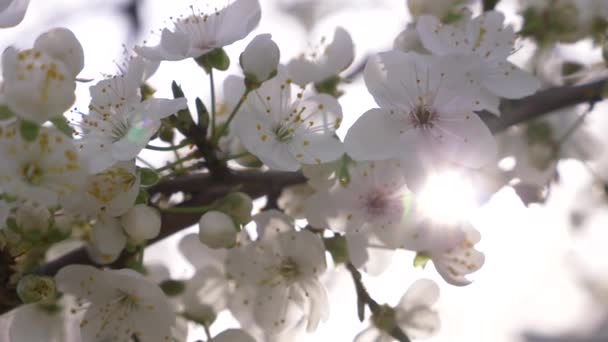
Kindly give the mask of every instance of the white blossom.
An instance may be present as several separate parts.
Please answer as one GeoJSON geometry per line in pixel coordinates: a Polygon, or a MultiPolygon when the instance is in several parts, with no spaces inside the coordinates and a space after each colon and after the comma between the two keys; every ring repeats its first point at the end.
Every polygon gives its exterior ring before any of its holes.
{"type": "Polygon", "coordinates": [[[244,294],[242,302],[244,309],[248,309],[259,327],[271,334],[280,333],[293,324],[288,315],[292,305],[297,306],[308,322],[307,331],[314,331],[319,322],[327,319],[329,306],[326,290],[318,278],[326,269],[325,250],[321,239],[310,231],[295,231],[290,218],[277,211],[266,211],[254,216],[259,236],[257,241],[230,250],[226,263],[228,273],[237,283],[237,295],[244,294]]]}
{"type": "Polygon", "coordinates": [[[470,20],[464,20],[456,25],[444,25],[434,16],[423,16],[418,19],[417,28],[421,40],[425,48],[436,55],[447,56],[458,56],[466,58],[469,64],[466,68],[469,75],[480,87],[477,109],[486,109],[494,113],[498,114],[499,97],[514,99],[533,94],[540,88],[540,82],[532,75],[520,69],[507,60],[514,48],[515,36],[512,26],[503,27],[504,15],[496,11],[490,11],[470,20]]]}
{"type": "Polygon", "coordinates": [[[12,47],[7,48],[4,52],[2,58],[3,77],[4,79],[2,92],[7,105],[18,117],[40,124],[50,119],[58,117],[68,110],[75,100],[76,76],[83,67],[83,52],[80,44],[72,32],[63,28],[56,28],[38,37],[33,48],[19,51],[12,47]]]}
{"type": "Polygon", "coordinates": [[[36,138],[32,142],[24,140],[15,126],[0,128],[0,178],[3,190],[15,196],[43,205],[51,206],[59,204],[63,199],[76,193],[80,190],[86,176],[85,167],[72,140],[53,128],[42,127],[36,138]]]}
{"type": "Polygon", "coordinates": [[[75,296],[79,299],[80,307],[86,310],[80,325],[80,330],[83,341],[104,341],[127,342],[132,341],[132,336],[137,336],[139,340],[149,342],[164,342],[170,339],[171,333],[171,327],[175,322],[175,315],[161,289],[132,270],[100,270],[90,266],[80,265],[70,265],[61,269],[55,277],[58,290],[75,296]],[[83,305],[89,303],[87,307],[83,305]]]}
{"type": "MultiPolygon", "coordinates": [[[[427,279],[420,279],[413,283],[403,296],[398,304],[394,309],[394,318],[395,322],[404,332],[410,339],[416,339],[429,337],[437,332],[440,327],[440,322],[438,313],[432,307],[437,301],[439,297],[439,288],[437,284],[431,280],[427,279]]],[[[371,326],[357,335],[354,342],[390,342],[394,339],[384,331],[375,326],[371,326]]]]}
{"type": "Polygon", "coordinates": [[[349,168],[350,181],[346,186],[337,181],[332,187],[325,190],[320,190],[307,200],[305,209],[306,217],[311,225],[321,228],[329,228],[337,232],[344,232],[347,244],[350,261],[357,267],[362,267],[370,274],[377,275],[383,271],[392,257],[392,252],[403,239],[405,218],[408,213],[412,196],[406,184],[401,166],[398,161],[383,161],[379,162],[359,163],[349,168]]]}
{"type": "Polygon", "coordinates": [[[213,13],[195,13],[185,18],[181,17],[175,21],[174,32],[166,28],[162,31],[160,43],[153,47],[144,46],[134,48],[138,53],[149,60],[166,60],[173,61],[199,57],[210,52],[215,49],[224,47],[247,36],[259,23],[261,16],[261,10],[258,0],[236,0],[229,5],[213,13]]]}
{"type": "Polygon", "coordinates": [[[259,88],[250,93],[234,121],[234,129],[242,144],[253,154],[272,169],[291,171],[298,170],[302,164],[317,164],[338,159],[343,153],[341,141],[335,136],[335,131],[339,127],[342,117],[341,105],[333,98],[324,94],[315,95],[302,99],[303,95],[299,94],[292,101],[292,86],[284,71],[279,69],[277,76],[266,82],[259,88]]]}
{"type": "Polygon", "coordinates": [[[217,249],[218,248],[232,248],[236,243],[238,230],[232,218],[224,213],[219,211],[210,211],[202,215],[199,221],[199,238],[201,242],[211,248],[217,249]]]}
{"type": "Polygon", "coordinates": [[[456,12],[459,10],[459,6],[462,7],[467,4],[473,1],[470,0],[407,0],[407,6],[412,16],[417,17],[424,15],[432,15],[443,19],[451,12],[456,12]]]}
{"type": "Polygon", "coordinates": [[[90,238],[91,255],[95,255],[100,264],[107,264],[116,260],[127,244],[127,237],[119,219],[117,218],[106,215],[101,215],[94,219],[91,227],[90,238]]]}
{"type": "Polygon", "coordinates": [[[308,54],[304,54],[297,58],[290,61],[287,67],[290,76],[296,84],[303,86],[309,83],[319,83],[338,76],[341,72],[350,66],[354,58],[354,46],[351,38],[348,32],[341,27],[337,27],[334,34],[333,41],[325,47],[326,41],[323,37],[319,50],[308,54]]]}
{"type": "Polygon", "coordinates": [[[17,206],[15,213],[15,217],[17,225],[24,233],[45,233],[50,226],[51,214],[45,206],[35,205],[28,203],[17,206]]]}
{"type": "Polygon", "coordinates": [[[240,63],[246,79],[258,84],[263,82],[271,78],[276,74],[280,57],[280,51],[277,45],[272,39],[270,34],[260,34],[251,41],[240,56],[240,63]]]}
{"type": "Polygon", "coordinates": [[[157,209],[144,204],[137,204],[119,218],[125,232],[132,241],[136,243],[140,243],[157,237],[161,229],[161,216],[157,209]]]}
{"type": "Polygon", "coordinates": [[[496,143],[488,128],[474,112],[475,88],[463,73],[460,61],[447,57],[424,56],[413,53],[393,51],[377,55],[370,60],[365,70],[365,79],[367,87],[380,107],[366,112],[351,126],[345,138],[345,149],[352,158],[359,160],[403,159],[403,169],[419,169],[424,164],[434,164],[445,161],[477,169],[496,158],[496,143]]]}
{"type": "Polygon", "coordinates": [[[19,24],[23,19],[26,13],[30,0],[2,0],[0,3],[0,28],[6,28],[15,26],[19,24]]]}
{"type": "Polygon", "coordinates": [[[68,199],[66,208],[71,212],[94,217],[102,214],[117,217],[127,212],[134,204],[140,189],[140,177],[136,170],[135,162],[131,160],[127,161],[118,162],[111,167],[100,172],[88,176],[83,189],[79,196],[74,196],[68,199]]]}
{"type": "Polygon", "coordinates": [[[82,131],[80,146],[84,153],[91,156],[89,166],[91,173],[97,173],[111,166],[118,161],[133,160],[145,146],[161,125],[160,120],[187,107],[186,98],[170,99],[158,99],[154,98],[141,101],[139,89],[144,77],[145,64],[142,58],[137,57],[131,60],[127,70],[122,74],[99,82],[90,89],[92,99],[89,108],[89,115],[84,115],[80,124],[82,131]]]}

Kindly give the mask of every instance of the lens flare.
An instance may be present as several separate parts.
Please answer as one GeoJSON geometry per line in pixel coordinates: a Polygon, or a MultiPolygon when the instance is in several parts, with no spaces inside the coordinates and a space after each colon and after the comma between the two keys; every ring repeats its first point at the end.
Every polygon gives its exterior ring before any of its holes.
{"type": "Polygon", "coordinates": [[[420,210],[435,221],[442,223],[454,223],[469,219],[473,211],[476,207],[474,190],[470,181],[460,173],[453,171],[448,171],[441,173],[432,175],[428,178],[426,183],[418,197],[418,203],[420,210]]]}

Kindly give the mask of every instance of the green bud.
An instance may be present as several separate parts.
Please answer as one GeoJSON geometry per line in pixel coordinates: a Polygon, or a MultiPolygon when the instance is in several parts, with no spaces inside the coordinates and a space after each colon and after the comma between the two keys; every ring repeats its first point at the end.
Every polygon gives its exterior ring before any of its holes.
{"type": "Polygon", "coordinates": [[[66,118],[62,116],[59,117],[55,118],[54,118],[50,120],[57,129],[64,134],[69,137],[73,137],[74,130],[73,129],[66,118]]]}
{"type": "Polygon", "coordinates": [[[194,59],[200,67],[201,66],[208,74],[213,68],[222,71],[227,70],[230,64],[230,60],[228,56],[225,51],[221,48],[217,48],[208,53],[198,57],[194,59]]]}
{"type": "Polygon", "coordinates": [[[14,113],[6,106],[4,105],[0,105],[0,121],[2,121],[10,119],[15,117],[14,113]]]}
{"type": "Polygon", "coordinates": [[[424,268],[430,259],[430,257],[427,253],[423,252],[418,252],[415,257],[413,262],[413,266],[415,267],[419,267],[424,268]]]}
{"type": "Polygon", "coordinates": [[[135,205],[140,204],[147,204],[149,200],[149,196],[148,192],[144,189],[140,189],[140,190],[136,199],[135,204],[135,205]]]}
{"type": "Polygon", "coordinates": [[[19,129],[20,133],[24,140],[28,141],[29,142],[33,141],[37,138],[39,131],[40,127],[35,123],[29,121],[23,120],[21,120],[19,124],[19,129]]]}
{"type": "Polygon", "coordinates": [[[185,290],[186,285],[183,281],[173,280],[165,280],[159,284],[160,287],[163,291],[168,297],[174,297],[179,295],[183,293],[185,290]]]}
{"type": "Polygon", "coordinates": [[[142,95],[142,99],[144,100],[148,99],[153,98],[153,96],[156,91],[156,89],[151,86],[147,83],[144,83],[140,88],[141,93],[142,95]]]}
{"type": "Polygon", "coordinates": [[[218,201],[214,208],[232,217],[236,221],[240,224],[245,224],[251,221],[251,213],[253,208],[252,199],[247,194],[240,192],[233,192],[218,201]]]}
{"type": "Polygon", "coordinates": [[[389,335],[391,335],[395,328],[398,326],[396,321],[395,312],[393,308],[385,304],[380,307],[380,310],[372,315],[372,323],[380,330],[385,332],[389,335]]]}
{"type": "Polygon", "coordinates": [[[317,92],[327,94],[333,97],[338,97],[343,94],[337,88],[341,80],[340,76],[335,76],[327,79],[314,85],[317,92]]]}
{"type": "Polygon", "coordinates": [[[22,302],[27,304],[41,302],[47,302],[56,298],[56,287],[53,278],[49,277],[41,276],[31,274],[25,276],[19,280],[17,287],[17,293],[22,302]]]}
{"type": "Polygon", "coordinates": [[[149,187],[154,185],[157,184],[160,179],[160,174],[153,170],[148,168],[141,168],[139,169],[140,177],[140,182],[141,186],[145,187],[149,187]]]}
{"type": "Polygon", "coordinates": [[[347,245],[346,240],[344,236],[337,235],[330,238],[323,239],[326,250],[330,253],[335,264],[346,263],[349,261],[347,245]]]}
{"type": "Polygon", "coordinates": [[[159,130],[158,137],[163,141],[169,143],[173,142],[175,136],[175,132],[173,127],[171,125],[167,120],[163,120],[161,126],[159,130]]]}

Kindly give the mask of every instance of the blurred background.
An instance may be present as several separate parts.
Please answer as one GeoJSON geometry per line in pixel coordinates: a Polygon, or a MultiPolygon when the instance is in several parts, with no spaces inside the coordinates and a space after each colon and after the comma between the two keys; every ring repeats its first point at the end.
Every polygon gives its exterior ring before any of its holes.
{"type": "MultiPolygon", "coordinates": [[[[583,139],[592,139],[597,147],[584,158],[566,157],[551,165],[550,172],[531,170],[520,173],[509,182],[512,186],[500,186],[484,205],[472,212],[470,219],[483,236],[478,248],[486,254],[485,266],[474,275],[473,285],[462,288],[447,285],[430,266],[422,269],[412,267],[413,254],[399,253],[389,270],[379,277],[363,279],[376,301],[395,304],[414,280],[423,277],[436,280],[442,291],[438,307],[443,325],[439,334],[428,341],[485,341],[498,342],[541,341],[608,341],[608,182],[608,161],[604,148],[608,142],[608,108],[605,103],[598,103],[586,115],[583,139]],[[517,185],[526,183],[538,197],[532,204],[517,185]]],[[[85,53],[85,67],[79,77],[93,82],[79,84],[76,107],[86,109],[89,101],[88,86],[108,74],[117,73],[127,51],[136,43],[156,43],[162,28],[172,25],[170,17],[189,13],[191,4],[202,10],[222,7],[228,2],[221,0],[33,0],[24,21],[17,27],[0,31],[0,46],[29,47],[37,36],[52,27],[63,26],[72,30],[83,45],[85,53]]],[[[362,64],[368,54],[391,49],[395,38],[411,20],[404,0],[260,0],[262,7],[262,23],[251,36],[226,48],[233,64],[221,77],[240,72],[237,61],[242,48],[258,33],[271,33],[280,48],[283,63],[318,46],[321,36],[331,39],[336,26],[342,26],[352,34],[357,56],[351,70],[362,64]]],[[[331,317],[315,334],[298,336],[297,341],[349,341],[369,323],[357,320],[355,292],[349,274],[341,268],[330,271],[326,279],[330,291],[331,317]]],[[[181,84],[187,96],[207,98],[209,91],[206,75],[191,61],[163,63],[150,82],[159,97],[171,97],[170,84],[174,79],[181,84]]],[[[601,54],[588,40],[552,48],[543,66],[550,68],[566,59],[587,69],[583,81],[603,73],[591,67],[601,61],[601,54]]],[[[148,264],[165,264],[174,278],[188,278],[194,271],[175,247],[182,234],[178,234],[150,248],[146,255],[148,264]]],[[[375,105],[360,77],[342,88],[346,94],[340,99],[345,115],[341,135],[364,112],[375,105]]],[[[509,172],[521,171],[523,165],[518,154],[527,151],[512,149],[518,138],[509,131],[499,138],[505,147],[502,163],[509,172]]],[[[530,58],[539,56],[532,42],[522,38],[511,60],[530,69],[530,58]]],[[[498,6],[506,15],[508,23],[520,28],[522,21],[517,0],[502,0],[498,6]]],[[[212,328],[213,334],[236,324],[228,314],[222,314],[212,328]]],[[[569,121],[588,110],[587,105],[567,110],[554,116],[569,121]]],[[[562,83],[551,69],[537,71],[547,85],[562,83]]],[[[459,201],[477,196],[475,185],[470,193],[458,192],[448,200],[459,201]]],[[[194,328],[187,341],[204,339],[203,330],[194,328]]],[[[142,157],[153,164],[160,165],[164,162],[144,153],[142,157]]]]}

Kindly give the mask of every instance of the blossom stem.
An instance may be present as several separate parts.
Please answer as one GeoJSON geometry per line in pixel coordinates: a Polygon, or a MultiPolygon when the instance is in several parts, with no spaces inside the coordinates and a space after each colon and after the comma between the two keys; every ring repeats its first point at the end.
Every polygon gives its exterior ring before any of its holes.
{"type": "MultiPolygon", "coordinates": [[[[381,315],[382,306],[375,301],[369,294],[363,283],[361,274],[352,263],[348,262],[346,266],[349,272],[351,273],[357,294],[358,302],[358,314],[360,321],[363,321],[365,312],[364,311],[364,306],[367,305],[370,309],[373,315],[381,315]]],[[[404,333],[402,329],[396,325],[389,331],[385,331],[398,341],[403,342],[411,342],[410,338],[404,333]]]]}
{"type": "Polygon", "coordinates": [[[173,162],[169,163],[162,167],[156,169],[156,172],[160,172],[175,168],[176,166],[181,165],[184,161],[188,161],[196,158],[196,154],[192,153],[193,154],[188,155],[173,162]]]}
{"type": "Polygon", "coordinates": [[[148,167],[152,169],[156,169],[156,167],[155,167],[150,163],[141,157],[139,156],[137,156],[136,159],[148,167]]]}
{"type": "Polygon", "coordinates": [[[220,159],[220,161],[224,162],[227,161],[231,160],[236,159],[250,155],[250,153],[248,152],[241,152],[243,153],[233,154],[235,155],[230,155],[220,159]]]}
{"type": "Polygon", "coordinates": [[[162,211],[166,212],[182,214],[203,214],[214,208],[213,207],[212,204],[211,206],[188,207],[171,207],[162,209],[162,211]]]}
{"type": "Polygon", "coordinates": [[[207,337],[207,341],[211,341],[212,340],[212,336],[209,328],[209,324],[205,323],[203,326],[205,333],[207,337]]]}
{"type": "Polygon", "coordinates": [[[183,139],[178,145],[174,145],[166,147],[156,146],[151,145],[147,144],[145,148],[150,150],[163,152],[166,151],[171,151],[182,148],[186,146],[191,145],[191,142],[187,139],[183,139]]]}
{"type": "Polygon", "coordinates": [[[213,135],[213,144],[217,144],[218,141],[228,128],[231,122],[232,121],[247,98],[248,94],[249,94],[250,90],[247,89],[243,94],[234,109],[233,109],[225,123],[221,126],[217,135],[213,135]]]}
{"type": "Polygon", "coordinates": [[[211,137],[215,137],[216,123],[216,104],[215,89],[213,72],[213,68],[212,67],[209,71],[210,88],[211,104],[211,137]]]}

